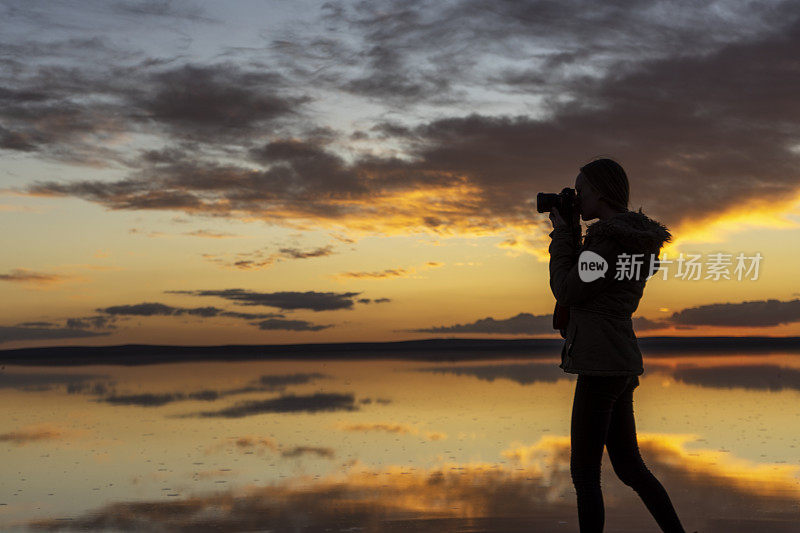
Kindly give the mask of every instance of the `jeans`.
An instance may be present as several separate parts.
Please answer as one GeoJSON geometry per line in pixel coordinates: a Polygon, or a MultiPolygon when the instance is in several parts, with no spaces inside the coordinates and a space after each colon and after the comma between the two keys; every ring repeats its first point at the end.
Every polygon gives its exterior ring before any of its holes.
{"type": "Polygon", "coordinates": [[[633,391],[639,384],[638,376],[601,376],[580,374],[577,379],[571,421],[571,446],[570,469],[577,496],[580,533],[602,532],[604,525],[604,506],[600,483],[601,462],[605,444],[615,473],[623,483],[633,488],[637,493],[664,533],[685,533],[666,491],[654,475],[648,470],[639,453],[633,411],[633,391]]]}

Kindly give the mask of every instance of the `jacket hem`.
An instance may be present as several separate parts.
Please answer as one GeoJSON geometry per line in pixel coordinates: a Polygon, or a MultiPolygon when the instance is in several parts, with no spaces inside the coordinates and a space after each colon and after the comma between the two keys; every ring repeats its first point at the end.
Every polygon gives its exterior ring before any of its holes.
{"type": "Polygon", "coordinates": [[[571,311],[574,310],[606,316],[620,319],[631,320],[633,316],[630,314],[618,314],[612,313],[605,311],[583,307],[579,305],[570,305],[569,307],[571,311]]]}

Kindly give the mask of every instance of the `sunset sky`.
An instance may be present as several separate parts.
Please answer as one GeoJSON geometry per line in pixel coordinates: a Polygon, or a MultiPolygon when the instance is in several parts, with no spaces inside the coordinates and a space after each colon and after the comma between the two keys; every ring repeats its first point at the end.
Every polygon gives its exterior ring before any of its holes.
{"type": "Polygon", "coordinates": [[[0,0],[0,308],[0,349],[32,346],[128,344],[249,344],[399,340],[438,337],[553,337],[547,251],[551,221],[535,209],[536,194],[574,186],[579,167],[598,156],[613,157],[625,167],[631,184],[631,206],[668,226],[674,241],[662,250],[668,260],[700,254],[700,280],[683,279],[673,264],[650,280],[633,322],[638,335],[800,335],[800,287],[797,276],[800,235],[800,69],[800,5],[796,2],[539,2],[495,1],[311,2],[295,0],[216,2],[113,1],[37,2],[0,0]],[[713,254],[730,254],[729,279],[707,278],[713,254]],[[761,256],[757,271],[735,279],[736,255],[761,256]]]}

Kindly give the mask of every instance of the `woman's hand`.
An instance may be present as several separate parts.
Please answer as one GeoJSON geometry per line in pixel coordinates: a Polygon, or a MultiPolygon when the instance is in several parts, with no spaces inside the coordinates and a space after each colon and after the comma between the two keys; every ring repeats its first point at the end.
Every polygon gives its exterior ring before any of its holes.
{"type": "Polygon", "coordinates": [[[550,212],[549,217],[553,225],[553,228],[567,228],[567,222],[563,218],[558,211],[557,207],[553,206],[550,212]]]}

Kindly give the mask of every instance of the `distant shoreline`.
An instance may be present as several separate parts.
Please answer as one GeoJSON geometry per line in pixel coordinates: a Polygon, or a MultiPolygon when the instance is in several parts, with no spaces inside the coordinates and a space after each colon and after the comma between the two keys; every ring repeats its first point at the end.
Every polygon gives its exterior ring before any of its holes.
{"type": "MultiPolygon", "coordinates": [[[[432,339],[386,342],[320,343],[264,345],[179,346],[135,344],[107,346],[75,346],[41,347],[0,350],[0,364],[65,366],[98,364],[135,365],[200,361],[295,360],[336,359],[340,360],[393,359],[440,361],[475,360],[490,358],[488,352],[507,353],[516,357],[559,357],[563,339],[489,339],[433,338],[432,339]]],[[[656,336],[637,338],[640,348],[645,356],[654,356],[721,353],[730,354],[761,353],[779,351],[800,351],[800,337],[747,336],[683,337],[656,336]]]]}

